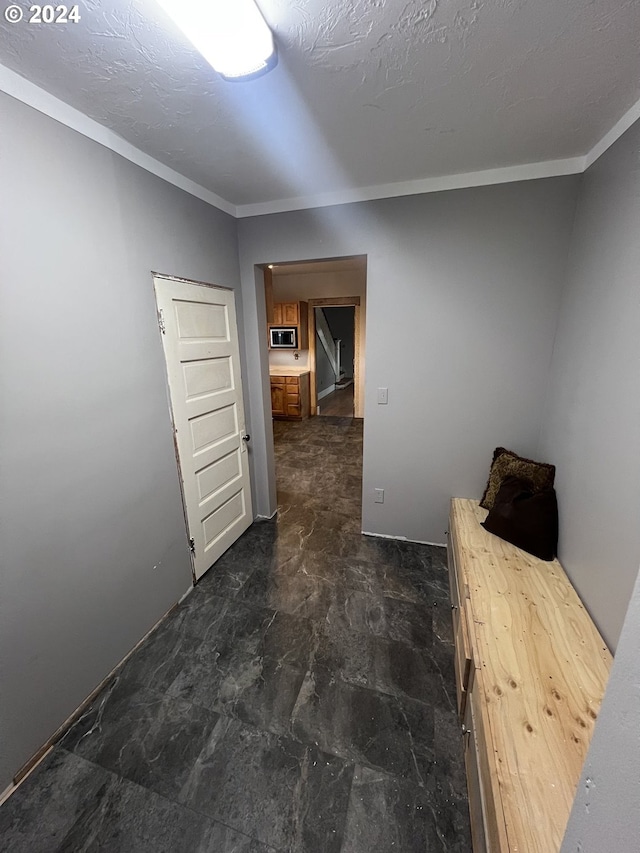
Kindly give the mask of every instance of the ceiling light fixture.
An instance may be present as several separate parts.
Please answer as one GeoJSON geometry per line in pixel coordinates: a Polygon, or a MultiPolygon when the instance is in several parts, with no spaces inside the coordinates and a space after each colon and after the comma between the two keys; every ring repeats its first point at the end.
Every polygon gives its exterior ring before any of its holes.
{"type": "Polygon", "coordinates": [[[246,79],[265,73],[275,66],[277,57],[272,34],[254,0],[156,0],[214,69],[226,80],[246,79]]]}

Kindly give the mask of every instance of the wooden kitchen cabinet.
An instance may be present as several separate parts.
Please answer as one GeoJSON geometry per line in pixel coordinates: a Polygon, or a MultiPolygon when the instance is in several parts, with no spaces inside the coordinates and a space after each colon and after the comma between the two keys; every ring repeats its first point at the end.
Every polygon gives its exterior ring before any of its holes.
{"type": "Polygon", "coordinates": [[[274,381],[278,377],[271,377],[271,393],[272,415],[275,417],[287,417],[285,402],[286,396],[285,386],[284,382],[274,381]]]}
{"type": "Polygon", "coordinates": [[[300,315],[299,303],[294,302],[292,303],[275,303],[273,307],[273,325],[299,325],[300,315]]]}
{"type": "Polygon", "coordinates": [[[300,420],[310,416],[309,373],[299,376],[278,376],[274,375],[270,376],[271,388],[272,416],[279,419],[293,419],[300,420]]]}
{"type": "Polygon", "coordinates": [[[271,318],[268,323],[269,326],[295,326],[298,330],[298,345],[296,349],[303,350],[308,348],[308,302],[292,302],[290,303],[274,303],[272,309],[271,318]]]}

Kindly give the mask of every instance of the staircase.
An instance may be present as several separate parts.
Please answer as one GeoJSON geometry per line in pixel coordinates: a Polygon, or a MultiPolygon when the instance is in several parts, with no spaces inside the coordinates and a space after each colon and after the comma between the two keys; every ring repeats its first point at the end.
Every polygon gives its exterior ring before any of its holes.
{"type": "Polygon", "coordinates": [[[316,310],[316,330],[317,336],[326,354],[334,374],[336,387],[346,387],[339,385],[345,374],[340,365],[340,341],[333,338],[323,310],[316,310]]]}

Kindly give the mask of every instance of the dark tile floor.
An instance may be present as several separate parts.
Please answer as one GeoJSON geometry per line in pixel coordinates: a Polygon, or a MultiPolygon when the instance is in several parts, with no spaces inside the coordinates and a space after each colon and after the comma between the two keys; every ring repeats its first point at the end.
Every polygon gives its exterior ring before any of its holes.
{"type": "Polygon", "coordinates": [[[287,850],[293,853],[467,853],[471,848],[460,736],[455,714],[453,656],[444,549],[360,536],[362,421],[317,417],[302,423],[275,423],[279,508],[277,520],[254,524],[201,581],[198,586],[122,668],[92,706],[0,810],[0,849],[20,853],[67,851],[258,853],[287,850]]]}

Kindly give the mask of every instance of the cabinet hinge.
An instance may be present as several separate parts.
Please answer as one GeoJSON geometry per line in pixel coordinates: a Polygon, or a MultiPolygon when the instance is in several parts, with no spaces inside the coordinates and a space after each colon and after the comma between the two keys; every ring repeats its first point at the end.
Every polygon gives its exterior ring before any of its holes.
{"type": "Polygon", "coordinates": [[[161,332],[164,336],[166,334],[166,330],[164,317],[162,309],[158,309],[158,324],[161,332]]]}
{"type": "Polygon", "coordinates": [[[195,543],[194,538],[190,538],[189,540],[189,544],[191,552],[195,554],[195,543]]]}

